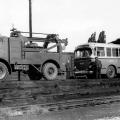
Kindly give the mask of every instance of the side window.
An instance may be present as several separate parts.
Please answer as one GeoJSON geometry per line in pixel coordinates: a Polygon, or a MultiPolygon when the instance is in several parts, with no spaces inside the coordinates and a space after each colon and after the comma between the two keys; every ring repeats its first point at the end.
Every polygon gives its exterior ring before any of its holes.
{"type": "Polygon", "coordinates": [[[110,57],[111,55],[111,48],[106,48],[107,56],[110,57]]]}
{"type": "Polygon", "coordinates": [[[120,47],[119,50],[119,55],[117,56],[120,56],[120,47]]]}
{"type": "Polygon", "coordinates": [[[113,57],[118,57],[118,48],[112,48],[112,51],[113,57]]]}
{"type": "Polygon", "coordinates": [[[98,58],[100,56],[105,56],[105,52],[104,47],[97,47],[97,54],[98,58]]]}
{"type": "Polygon", "coordinates": [[[97,47],[93,48],[93,53],[95,57],[96,55],[96,48],[97,47]]]}

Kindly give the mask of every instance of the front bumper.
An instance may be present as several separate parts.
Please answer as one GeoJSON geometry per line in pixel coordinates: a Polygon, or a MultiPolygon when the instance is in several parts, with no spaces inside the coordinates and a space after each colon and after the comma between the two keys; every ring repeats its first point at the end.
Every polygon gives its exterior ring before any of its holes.
{"type": "Polygon", "coordinates": [[[93,71],[82,70],[80,71],[75,71],[75,74],[93,74],[93,71]]]}

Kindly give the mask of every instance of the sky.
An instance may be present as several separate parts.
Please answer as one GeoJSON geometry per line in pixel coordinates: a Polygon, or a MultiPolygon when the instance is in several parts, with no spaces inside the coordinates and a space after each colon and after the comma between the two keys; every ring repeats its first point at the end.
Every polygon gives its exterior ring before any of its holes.
{"type": "MultiPolygon", "coordinates": [[[[78,45],[86,43],[93,32],[96,32],[97,36],[95,37],[98,37],[99,33],[103,30],[105,31],[106,35],[106,41],[109,42],[114,40],[120,37],[120,0],[32,0],[32,22],[33,32],[48,33],[54,33],[59,34],[60,38],[68,38],[68,47],[67,45],[66,51],[74,51],[75,47],[78,45]]],[[[19,30],[22,31],[29,31],[29,0],[0,0],[0,34],[2,35],[9,36],[10,32],[10,30],[13,26],[19,30]]]]}

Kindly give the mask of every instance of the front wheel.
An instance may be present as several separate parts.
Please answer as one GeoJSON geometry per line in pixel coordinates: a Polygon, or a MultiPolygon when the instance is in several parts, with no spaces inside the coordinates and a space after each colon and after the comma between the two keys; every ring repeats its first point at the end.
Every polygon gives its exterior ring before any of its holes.
{"type": "Polygon", "coordinates": [[[115,68],[112,66],[108,66],[106,73],[106,74],[108,78],[114,78],[116,74],[115,68]]]}
{"type": "Polygon", "coordinates": [[[8,78],[9,74],[8,69],[6,65],[4,63],[0,62],[0,80],[6,80],[8,78]]]}
{"type": "Polygon", "coordinates": [[[58,73],[58,69],[56,65],[52,63],[46,63],[43,67],[43,75],[46,79],[51,80],[53,80],[57,78],[58,73]]]}

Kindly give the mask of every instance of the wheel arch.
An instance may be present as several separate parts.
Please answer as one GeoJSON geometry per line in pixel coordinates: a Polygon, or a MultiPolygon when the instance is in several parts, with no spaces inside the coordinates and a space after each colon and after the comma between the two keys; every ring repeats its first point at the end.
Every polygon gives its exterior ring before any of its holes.
{"type": "Polygon", "coordinates": [[[7,67],[10,74],[11,74],[12,70],[12,69],[9,63],[5,60],[1,58],[0,57],[0,62],[4,63],[7,67]]]}
{"type": "Polygon", "coordinates": [[[54,60],[51,59],[46,61],[42,64],[42,69],[43,67],[46,63],[52,63],[56,65],[58,69],[59,67],[60,69],[60,66],[58,62],[54,60]]]}

